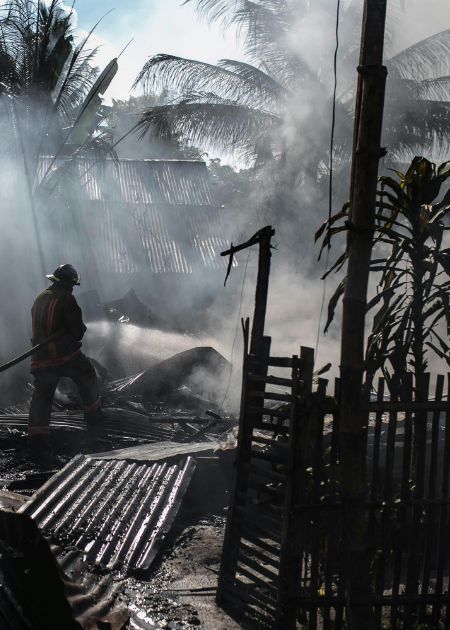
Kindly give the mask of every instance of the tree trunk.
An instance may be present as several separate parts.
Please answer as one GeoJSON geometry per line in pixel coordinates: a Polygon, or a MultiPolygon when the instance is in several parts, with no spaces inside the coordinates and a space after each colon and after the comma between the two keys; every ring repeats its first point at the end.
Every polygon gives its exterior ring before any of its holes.
{"type": "Polygon", "coordinates": [[[366,0],[364,14],[356,107],[350,199],[350,216],[349,257],[346,288],[344,298],[341,349],[341,391],[339,411],[340,417],[340,468],[345,514],[344,542],[346,555],[346,577],[347,619],[351,630],[371,630],[375,628],[373,609],[370,603],[372,597],[368,551],[368,536],[366,515],[364,506],[366,497],[364,449],[365,433],[363,427],[363,418],[360,410],[364,365],[364,340],[367,291],[373,237],[378,167],[386,75],[386,69],[382,64],[386,8],[386,0],[366,0]]]}

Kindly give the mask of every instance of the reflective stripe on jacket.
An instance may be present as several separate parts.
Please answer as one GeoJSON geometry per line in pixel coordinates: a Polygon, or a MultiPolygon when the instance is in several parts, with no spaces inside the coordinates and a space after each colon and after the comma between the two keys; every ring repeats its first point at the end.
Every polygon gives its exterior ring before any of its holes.
{"type": "Polygon", "coordinates": [[[67,334],[63,335],[43,348],[32,358],[31,369],[48,368],[59,366],[71,360],[79,351],[81,347],[81,340],[87,328],[83,323],[81,310],[72,294],[72,288],[68,286],[53,284],[40,294],[36,299],[32,308],[32,327],[33,333],[32,344],[36,346],[52,334],[60,330],[66,330],[67,334]]]}

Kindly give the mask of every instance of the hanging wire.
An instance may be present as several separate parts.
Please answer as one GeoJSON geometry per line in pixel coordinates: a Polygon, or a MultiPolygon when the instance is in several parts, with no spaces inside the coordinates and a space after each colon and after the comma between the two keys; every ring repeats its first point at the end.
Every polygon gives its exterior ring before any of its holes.
{"type": "Polygon", "coordinates": [[[234,352],[238,334],[240,318],[241,318],[241,313],[245,283],[251,250],[253,248],[249,248],[249,249],[245,266],[242,284],[240,298],[239,309],[237,317],[236,325],[235,334],[232,346],[230,362],[230,368],[227,386],[224,397],[220,406],[220,412],[222,412],[225,401],[227,399],[231,383],[232,376],[233,370],[233,360],[234,352]]]}
{"type": "Polygon", "coordinates": [[[326,274],[328,269],[331,245],[329,235],[330,225],[330,221],[332,214],[333,192],[333,173],[334,145],[336,113],[337,77],[337,63],[339,47],[339,38],[340,10],[341,0],[337,0],[336,15],[335,38],[335,45],[333,65],[334,79],[332,106],[332,116],[330,140],[329,163],[329,178],[328,201],[328,242],[325,261],[323,287],[321,304],[318,325],[315,349],[315,358],[317,358],[324,306],[326,294],[327,283],[326,274]]]}

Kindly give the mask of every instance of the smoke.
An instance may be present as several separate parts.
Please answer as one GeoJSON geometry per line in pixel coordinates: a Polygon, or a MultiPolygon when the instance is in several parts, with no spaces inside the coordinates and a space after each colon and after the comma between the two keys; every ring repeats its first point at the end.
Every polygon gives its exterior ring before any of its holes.
{"type": "MultiPolygon", "coordinates": [[[[225,270],[207,274],[199,270],[189,276],[155,278],[148,274],[105,274],[100,271],[105,258],[111,255],[102,245],[94,223],[85,223],[76,204],[69,205],[44,190],[32,205],[28,187],[36,190],[37,156],[44,153],[41,134],[43,113],[40,104],[28,102],[27,113],[14,111],[11,96],[0,96],[0,128],[3,134],[0,177],[1,265],[3,298],[0,312],[1,360],[6,360],[27,348],[31,334],[30,307],[37,293],[47,286],[44,275],[65,261],[78,267],[84,280],[82,290],[97,289],[103,301],[119,298],[132,287],[146,304],[174,327],[188,331],[184,334],[103,322],[91,322],[86,338],[85,350],[109,367],[126,355],[130,362],[121,369],[139,371],[176,353],[200,345],[213,346],[234,364],[229,385],[227,375],[219,390],[227,390],[226,405],[238,406],[242,349],[241,317],[252,316],[256,280],[257,248],[252,249],[247,267],[247,253],[241,254],[225,289],[222,285],[225,270]],[[62,232],[61,225],[69,216],[69,228],[62,232]]],[[[322,306],[326,314],[328,298],[339,280],[333,275],[327,282],[324,299],[322,280],[324,261],[317,262],[318,248],[314,244],[314,232],[328,215],[329,155],[333,69],[335,5],[327,1],[298,4],[302,7],[286,35],[285,47],[300,66],[308,69],[283,105],[278,160],[263,171],[250,193],[233,208],[223,208],[223,236],[236,243],[250,237],[254,231],[270,223],[276,229],[269,293],[266,333],[272,336],[272,353],[283,357],[299,353],[300,345],[316,348],[322,306]]],[[[344,2],[340,23],[341,44],[338,67],[338,100],[332,212],[337,211],[348,196],[353,107],[361,15],[354,2],[344,2]]],[[[389,55],[447,26],[450,21],[445,0],[424,3],[410,0],[406,12],[390,9],[389,55]]],[[[320,334],[316,367],[332,361],[333,369],[329,376],[336,374],[339,354],[339,317],[326,337],[320,334]]],[[[16,381],[27,382],[24,365],[2,376],[3,399],[9,396],[16,381]]],[[[60,144],[59,131],[51,128],[43,144],[49,149],[60,144]]],[[[118,220],[117,230],[125,240],[130,233],[128,216],[118,220]]],[[[344,240],[336,239],[329,258],[333,261],[344,247],[344,240]]],[[[185,238],[183,225],[173,224],[173,240],[185,238]]],[[[138,259],[141,244],[129,236],[128,246],[138,259]]],[[[66,176],[62,184],[82,188],[83,181],[66,176]]],[[[149,54],[159,51],[142,50],[139,68],[149,54]]],[[[388,89],[395,98],[395,83],[388,83],[388,89]]],[[[194,378],[198,385],[206,378],[201,373],[194,378]]],[[[134,148],[131,143],[126,150],[131,157],[134,148]]],[[[187,57],[202,57],[193,50],[187,57]]],[[[133,67],[127,77],[138,74],[133,67]]]]}
{"type": "MultiPolygon", "coordinates": [[[[317,369],[327,362],[334,364],[330,376],[337,375],[339,355],[340,309],[326,337],[322,332],[326,318],[328,301],[342,277],[333,274],[324,285],[321,277],[325,270],[325,260],[317,261],[318,248],[314,243],[314,233],[329,214],[337,212],[348,198],[349,192],[354,102],[362,15],[360,3],[342,2],[339,27],[340,43],[337,70],[337,101],[334,143],[332,207],[328,203],[330,176],[329,168],[332,109],[331,97],[334,83],[333,62],[335,35],[336,4],[326,1],[289,3],[298,10],[286,33],[285,48],[298,67],[298,82],[289,83],[290,93],[279,112],[284,123],[274,142],[280,147],[278,159],[264,168],[246,205],[249,217],[247,227],[248,237],[256,225],[272,224],[277,232],[274,241],[278,249],[273,254],[266,332],[272,337],[272,348],[286,356],[297,352],[300,344],[315,348],[318,341],[317,369]]],[[[399,80],[398,60],[389,61],[403,49],[450,26],[447,2],[437,0],[430,4],[412,0],[404,3],[389,2],[386,38],[386,57],[389,69],[383,144],[388,147],[388,157],[381,162],[381,173],[393,166],[402,166],[418,153],[432,159],[436,153],[436,142],[420,131],[420,121],[427,117],[427,102],[420,100],[421,89],[439,73],[448,75],[448,54],[442,53],[442,64],[419,63],[417,56],[403,56],[403,73],[409,66],[409,74],[413,79],[424,80],[423,87],[399,80]],[[417,128],[411,123],[411,117],[416,116],[417,128]]],[[[333,240],[328,263],[328,268],[345,249],[345,238],[337,236],[333,240]]],[[[236,243],[236,233],[242,230],[242,222],[236,217],[238,226],[231,238],[236,243]]],[[[445,144],[442,150],[442,159],[447,159],[449,147],[445,144]]],[[[374,289],[376,281],[372,278],[370,290],[374,289]]],[[[246,312],[251,314],[251,306],[247,304],[246,312]]]]}

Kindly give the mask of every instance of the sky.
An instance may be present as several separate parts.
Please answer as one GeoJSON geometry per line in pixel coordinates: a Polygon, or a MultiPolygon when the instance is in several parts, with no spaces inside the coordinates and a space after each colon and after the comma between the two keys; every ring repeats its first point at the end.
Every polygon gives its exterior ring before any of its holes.
{"type": "MultiPolygon", "coordinates": [[[[95,31],[91,43],[101,46],[97,59],[98,66],[102,68],[134,38],[120,60],[118,73],[107,92],[107,100],[128,98],[135,77],[148,57],[161,52],[199,59],[213,63],[221,58],[244,59],[235,35],[231,30],[224,32],[218,24],[209,24],[196,14],[194,1],[183,6],[182,0],[96,0],[76,0],[75,6],[78,22],[78,29],[88,32],[99,19],[109,11],[95,31]]],[[[399,16],[396,31],[396,49],[398,50],[445,28],[450,28],[450,15],[449,0],[403,0],[406,11],[399,16]],[[409,28],[403,28],[403,15],[407,21],[409,28]]]]}
{"type": "Polygon", "coordinates": [[[200,19],[195,10],[194,4],[182,5],[181,0],[99,0],[95,3],[90,0],[77,0],[75,4],[78,22],[78,29],[88,32],[102,16],[112,9],[95,30],[91,43],[101,46],[97,59],[98,67],[103,68],[111,58],[117,56],[130,40],[134,39],[119,61],[119,70],[106,95],[110,99],[126,99],[129,95],[131,86],[136,76],[148,57],[158,53],[167,53],[194,58],[213,63],[222,58],[243,58],[234,33],[229,31],[225,34],[218,24],[212,25],[200,19]]]}

